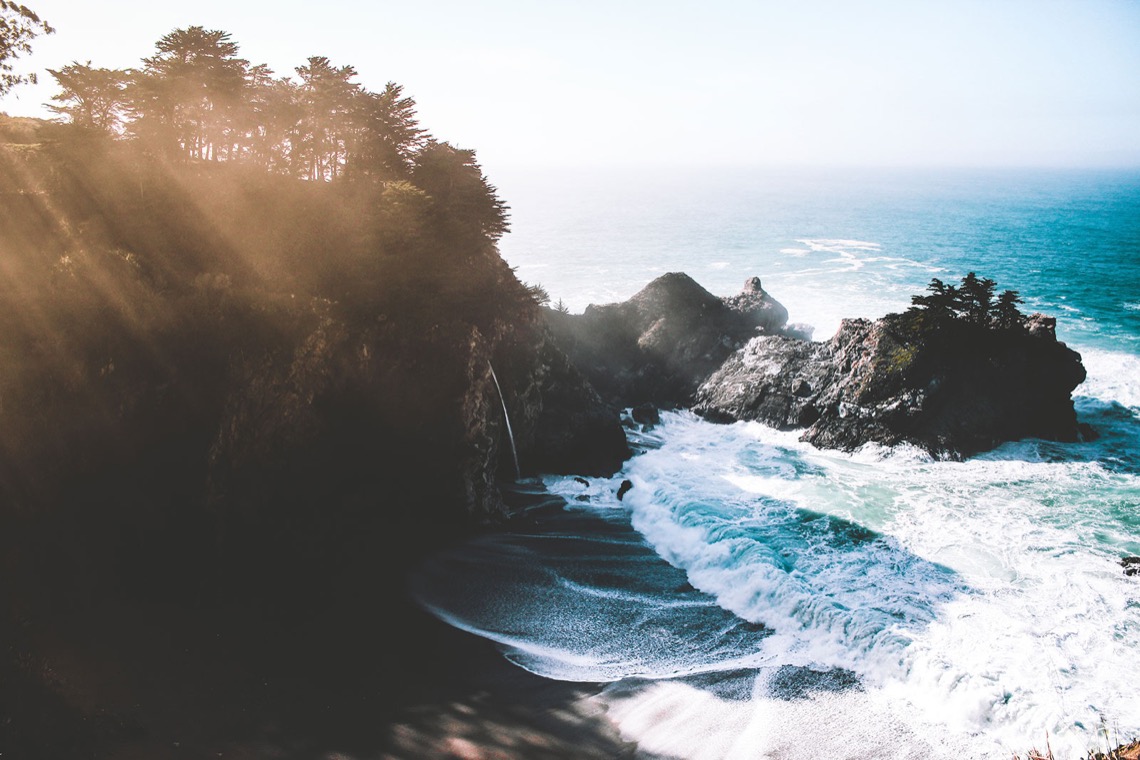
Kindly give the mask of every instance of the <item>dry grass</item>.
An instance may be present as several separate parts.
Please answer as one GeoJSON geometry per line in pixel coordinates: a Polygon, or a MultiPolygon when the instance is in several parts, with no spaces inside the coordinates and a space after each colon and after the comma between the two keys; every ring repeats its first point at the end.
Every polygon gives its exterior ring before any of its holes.
{"type": "Polygon", "coordinates": [[[1090,760],[1140,760],[1140,741],[1134,740],[1132,742],[1118,746],[1107,754],[1090,752],[1089,755],[1090,760]]]}
{"type": "MultiPolygon", "coordinates": [[[[1106,753],[1094,750],[1088,750],[1087,760],[1140,760],[1140,740],[1134,740],[1129,743],[1122,744],[1106,753]]],[[[1024,760],[1058,760],[1052,751],[1047,732],[1046,735],[1046,751],[1042,752],[1034,747],[1026,755],[1024,760]]],[[[1015,754],[1012,760],[1022,760],[1021,756],[1015,754]]],[[[1106,740],[1108,730],[1104,730],[1106,740]]]]}

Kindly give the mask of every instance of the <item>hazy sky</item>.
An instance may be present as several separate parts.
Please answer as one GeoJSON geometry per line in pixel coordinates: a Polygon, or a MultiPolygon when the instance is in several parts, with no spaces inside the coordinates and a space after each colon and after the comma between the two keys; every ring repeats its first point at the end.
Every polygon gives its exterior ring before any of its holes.
{"type": "MultiPolygon", "coordinates": [[[[732,2],[726,0],[629,2],[485,0],[253,1],[22,0],[58,28],[57,34],[37,41],[34,55],[16,64],[28,72],[79,60],[110,67],[132,67],[170,30],[195,24],[230,31],[246,58],[286,74],[312,54],[357,67],[364,85],[375,90],[394,80],[417,100],[422,120],[439,139],[476,149],[485,168],[581,164],[1140,165],[1140,0],[966,0],[886,2],[801,0],[732,2]]],[[[45,86],[21,88],[0,101],[0,111],[42,116],[40,105],[54,92],[49,75],[45,86]]]]}

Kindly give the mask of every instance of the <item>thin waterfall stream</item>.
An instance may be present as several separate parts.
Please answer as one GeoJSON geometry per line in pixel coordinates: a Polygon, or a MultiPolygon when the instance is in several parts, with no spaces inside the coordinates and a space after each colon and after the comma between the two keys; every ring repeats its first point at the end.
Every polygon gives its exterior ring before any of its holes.
{"type": "Polygon", "coordinates": [[[493,382],[496,388],[500,401],[513,459],[516,476],[516,481],[521,479],[521,472],[514,438],[508,411],[503,393],[492,364],[489,360],[488,364],[493,382]]]}

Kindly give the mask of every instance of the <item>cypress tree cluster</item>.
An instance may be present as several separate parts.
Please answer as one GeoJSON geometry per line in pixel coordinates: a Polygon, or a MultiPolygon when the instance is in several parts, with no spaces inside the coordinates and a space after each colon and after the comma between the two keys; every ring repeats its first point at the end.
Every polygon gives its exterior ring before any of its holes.
{"type": "Polygon", "coordinates": [[[936,323],[952,321],[983,327],[1004,330],[1020,329],[1024,324],[1026,318],[1017,307],[1023,302],[1016,290],[1005,290],[995,298],[996,281],[989,278],[980,278],[973,272],[969,272],[958,286],[945,284],[940,278],[933,278],[927,288],[927,294],[913,296],[908,314],[930,316],[936,323]]]}

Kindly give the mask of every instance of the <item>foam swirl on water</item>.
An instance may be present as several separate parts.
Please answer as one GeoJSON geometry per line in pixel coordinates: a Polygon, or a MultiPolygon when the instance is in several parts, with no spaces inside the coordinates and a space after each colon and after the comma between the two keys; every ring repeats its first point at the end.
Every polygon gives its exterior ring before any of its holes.
{"type": "Polygon", "coordinates": [[[751,423],[716,429],[686,415],[667,416],[662,446],[637,458],[628,469],[635,486],[629,497],[633,523],[667,560],[685,569],[693,583],[740,616],[772,627],[777,633],[763,641],[766,664],[852,669],[871,695],[847,700],[883,700],[892,714],[919,714],[909,732],[936,730],[983,738],[1003,746],[1021,749],[1049,730],[1054,748],[1082,753],[1093,729],[1103,721],[1126,737],[1140,729],[1140,704],[1132,697],[1140,666],[1133,650],[1140,639],[1140,591],[1116,564],[1120,555],[1140,553],[1140,478],[1100,464],[1100,448],[1126,446],[1136,452],[1136,419],[1096,443],[1067,446],[1037,441],[1014,443],[967,462],[933,462],[912,454],[868,449],[854,456],[816,451],[787,435],[751,423]]]}

